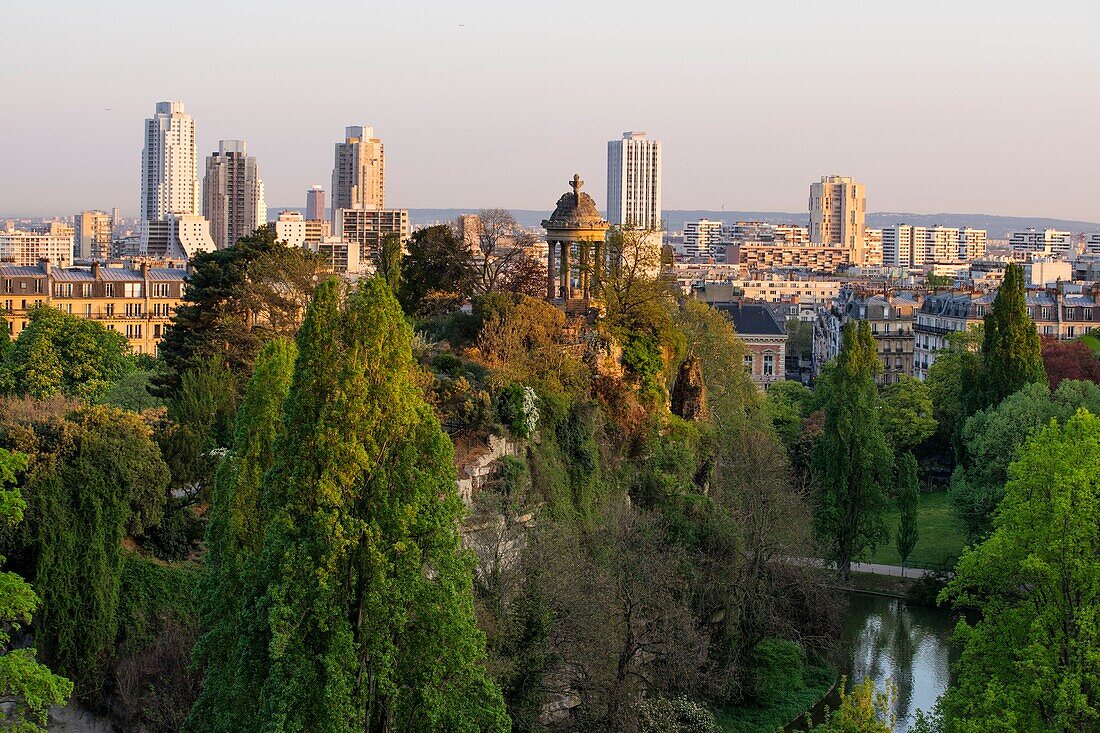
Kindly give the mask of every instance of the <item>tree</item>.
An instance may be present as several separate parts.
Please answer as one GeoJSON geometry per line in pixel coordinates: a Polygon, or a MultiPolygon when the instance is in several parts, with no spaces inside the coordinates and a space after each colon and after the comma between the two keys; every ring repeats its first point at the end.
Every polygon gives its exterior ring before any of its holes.
{"type": "Polygon", "coordinates": [[[917,514],[919,503],[918,465],[915,458],[911,452],[906,452],[898,461],[897,497],[896,499],[899,512],[899,523],[896,536],[896,545],[902,564],[904,578],[904,567],[918,540],[917,514]]]}
{"type": "Polygon", "coordinates": [[[954,332],[947,335],[947,346],[936,353],[936,359],[930,367],[925,381],[933,407],[932,415],[936,422],[935,440],[942,454],[953,456],[960,432],[966,419],[973,411],[969,403],[971,394],[980,383],[981,363],[980,347],[984,337],[984,327],[975,326],[964,332],[954,332]]]}
{"type": "Polygon", "coordinates": [[[249,637],[240,667],[262,679],[262,685],[245,691],[258,701],[253,728],[272,733],[308,730],[317,733],[364,731],[504,731],[509,727],[500,693],[486,676],[484,638],[473,621],[472,556],[461,549],[458,528],[463,509],[456,488],[452,448],[416,383],[410,332],[390,288],[377,277],[365,282],[341,304],[335,280],[318,287],[298,337],[298,358],[285,406],[285,430],[275,443],[275,462],[260,487],[268,516],[258,571],[264,591],[250,617],[266,622],[266,636],[249,637]]]}
{"type": "Polygon", "coordinates": [[[1051,391],[1055,389],[1063,379],[1084,380],[1100,383],[1100,360],[1086,344],[1080,341],[1059,341],[1052,337],[1042,337],[1042,358],[1051,391]]]}
{"type": "Polygon", "coordinates": [[[116,331],[109,330],[94,321],[63,313],[59,310],[44,305],[31,309],[28,325],[8,348],[0,372],[0,381],[10,393],[44,399],[58,394],[85,399],[100,398],[111,385],[134,368],[126,338],[116,331]]]}
{"type": "Polygon", "coordinates": [[[901,375],[897,382],[883,386],[881,391],[882,403],[882,421],[884,430],[892,449],[896,452],[911,450],[933,434],[936,428],[933,404],[928,386],[916,378],[901,375]]]}
{"type": "Polygon", "coordinates": [[[879,417],[880,405],[873,374],[881,366],[869,322],[850,322],[844,327],[841,351],[821,377],[817,389],[822,391],[825,416],[824,431],[815,445],[812,464],[816,486],[814,527],[826,558],[836,563],[840,575],[847,580],[852,561],[887,538],[883,516],[887,502],[886,490],[893,461],[879,417]]]}
{"type": "Polygon", "coordinates": [[[474,254],[473,288],[476,293],[498,292],[539,296],[545,293],[546,274],[545,266],[528,253],[538,240],[537,236],[520,226],[511,213],[504,209],[481,209],[477,215],[477,250],[474,254]]]}
{"type": "Polygon", "coordinates": [[[982,383],[984,399],[980,407],[995,405],[1027,384],[1046,380],[1041,353],[1039,337],[1034,324],[1028,314],[1025,296],[1025,278],[1022,266],[1011,262],[1006,268],[1004,280],[984,320],[984,337],[982,347],[982,383]]]}
{"type": "Polygon", "coordinates": [[[1017,451],[1032,433],[1048,424],[1053,419],[1064,423],[1080,405],[1100,415],[1100,386],[1093,383],[1064,380],[1053,394],[1044,383],[1029,384],[997,405],[977,412],[966,421],[960,436],[960,459],[951,478],[951,497],[956,512],[972,538],[981,538],[991,529],[994,513],[1003,496],[1010,463],[1015,460],[1017,451]]]}
{"type": "Polygon", "coordinates": [[[663,345],[673,350],[695,355],[701,362],[708,403],[715,414],[730,420],[736,414],[745,414],[760,403],[759,391],[744,367],[744,356],[747,352],[744,342],[737,336],[730,318],[720,311],[702,302],[685,299],[672,315],[672,326],[663,334],[659,328],[655,334],[663,345]]]}
{"type": "Polygon", "coordinates": [[[376,264],[376,270],[395,293],[399,292],[402,280],[402,245],[399,234],[386,234],[382,238],[376,264]]]}
{"type": "Polygon", "coordinates": [[[840,704],[837,709],[829,714],[826,722],[809,729],[813,733],[891,733],[895,730],[896,720],[892,710],[896,696],[896,690],[891,683],[884,692],[877,692],[873,679],[867,678],[850,691],[845,690],[844,679],[840,683],[840,704]]]}
{"type": "Polygon", "coordinates": [[[245,730],[253,713],[249,698],[242,695],[237,663],[249,638],[249,629],[241,623],[251,610],[246,604],[249,593],[254,593],[256,565],[263,542],[264,509],[260,491],[262,477],[274,462],[273,448],[282,427],[283,405],[289,389],[297,349],[292,342],[278,338],[262,348],[238,414],[232,450],[219,465],[212,495],[204,561],[205,569],[198,588],[201,637],[195,648],[195,661],[206,669],[202,689],[187,722],[191,731],[245,730]]]}
{"type": "Polygon", "coordinates": [[[660,246],[654,244],[654,238],[659,237],[660,229],[642,229],[614,227],[609,231],[606,244],[608,264],[599,286],[599,296],[605,304],[607,321],[613,325],[629,329],[638,329],[639,325],[655,320],[653,316],[654,311],[665,310],[672,291],[668,282],[660,279],[660,246]]]}
{"type": "Polygon", "coordinates": [[[780,440],[789,451],[793,449],[802,432],[802,421],[806,417],[811,398],[811,391],[802,383],[791,381],[780,381],[770,385],[765,398],[764,407],[780,440]]]}
{"type": "MultiPolygon", "coordinates": [[[[72,692],[73,684],[37,661],[35,651],[32,647],[12,648],[12,635],[31,623],[33,612],[40,606],[40,600],[28,583],[14,572],[0,572],[0,705],[4,706],[0,718],[0,728],[18,733],[34,733],[47,730],[49,706],[66,704],[72,692]]],[[[25,468],[27,460],[25,455],[0,449],[0,520],[9,525],[16,525],[22,521],[26,504],[18,489],[8,488],[15,481],[17,473],[25,468]]],[[[0,565],[5,561],[0,555],[0,565]]]]}
{"type": "Polygon", "coordinates": [[[420,229],[413,233],[408,244],[407,252],[402,261],[403,278],[399,292],[399,300],[406,313],[416,316],[434,316],[457,309],[472,293],[474,264],[469,247],[455,235],[454,230],[446,225],[437,225],[420,229]]]}
{"type": "Polygon", "coordinates": [[[266,224],[228,248],[198,255],[192,261],[193,270],[184,295],[184,304],[178,307],[160,345],[160,353],[170,371],[165,383],[175,391],[183,373],[216,355],[222,358],[235,375],[248,375],[263,343],[277,336],[291,336],[296,331],[319,275],[325,268],[324,259],[305,249],[288,247],[276,240],[274,230],[266,224]]]}
{"type": "Polygon", "coordinates": [[[1100,723],[1100,625],[1100,525],[1095,521],[1100,512],[1100,420],[1082,408],[1062,428],[1053,422],[1030,439],[1011,468],[1004,498],[994,520],[994,531],[982,544],[967,549],[941,599],[978,611],[977,622],[960,621],[956,634],[962,645],[962,655],[955,668],[957,680],[941,701],[947,733],[976,733],[980,731],[1053,732],[1063,733],[1093,731],[1100,723]]]}

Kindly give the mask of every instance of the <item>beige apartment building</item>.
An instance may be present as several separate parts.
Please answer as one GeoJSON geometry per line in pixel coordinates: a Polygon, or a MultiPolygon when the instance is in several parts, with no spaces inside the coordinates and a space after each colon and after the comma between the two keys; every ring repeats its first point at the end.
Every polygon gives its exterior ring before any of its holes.
{"type": "Polygon", "coordinates": [[[72,264],[74,237],[74,228],[62,222],[52,222],[42,231],[15,230],[13,222],[7,222],[4,229],[0,229],[0,263],[8,263],[18,266],[32,266],[45,259],[64,265],[72,264]]]}
{"type": "Polygon", "coordinates": [[[102,211],[85,211],[75,215],[74,222],[74,256],[79,259],[106,259],[110,254],[112,231],[112,216],[102,211]]]}
{"type": "Polygon", "coordinates": [[[38,306],[55,307],[65,313],[94,320],[126,337],[134,353],[156,355],[158,346],[175,310],[181,303],[187,274],[184,269],[153,268],[143,265],[138,269],[106,267],[94,262],[90,267],[59,268],[46,261],[33,266],[0,265],[0,300],[10,336],[15,337],[28,326],[30,310],[38,306]]]}
{"type": "Polygon", "coordinates": [[[866,199],[866,187],[850,177],[832,175],[823,177],[819,182],[811,184],[809,200],[810,220],[810,244],[848,248],[851,264],[862,265],[866,263],[865,243],[866,199]]]}
{"type": "Polygon", "coordinates": [[[359,259],[361,263],[372,262],[380,251],[382,239],[387,235],[397,234],[403,246],[409,236],[409,219],[408,210],[355,209],[337,209],[334,236],[359,245],[360,251],[359,259]]]}
{"type": "Polygon", "coordinates": [[[374,135],[373,127],[349,126],[345,128],[345,142],[335,144],[335,155],[331,191],[331,204],[334,229],[337,228],[337,211],[341,209],[369,209],[380,210],[384,208],[385,181],[384,150],[382,141],[374,135]]]}
{"type": "Polygon", "coordinates": [[[726,253],[727,262],[739,265],[747,272],[780,268],[802,269],[817,272],[827,273],[836,272],[852,262],[850,248],[828,245],[801,246],[797,245],[764,243],[744,243],[728,245],[726,253]]]}
{"type": "Polygon", "coordinates": [[[841,346],[841,333],[844,325],[853,320],[869,322],[883,369],[876,379],[881,384],[897,383],[902,376],[915,377],[915,338],[914,329],[915,315],[920,307],[919,301],[908,295],[893,295],[873,294],[847,286],[840,290],[833,307],[820,309],[814,323],[813,373],[817,376],[825,363],[836,356],[841,346]]]}
{"type": "Polygon", "coordinates": [[[267,211],[263,182],[260,176],[256,158],[247,154],[247,143],[242,140],[220,140],[218,151],[207,157],[205,175],[203,181],[203,215],[209,220],[211,236],[217,249],[225,249],[235,244],[238,240],[251,234],[260,226],[267,223],[267,211]]]}

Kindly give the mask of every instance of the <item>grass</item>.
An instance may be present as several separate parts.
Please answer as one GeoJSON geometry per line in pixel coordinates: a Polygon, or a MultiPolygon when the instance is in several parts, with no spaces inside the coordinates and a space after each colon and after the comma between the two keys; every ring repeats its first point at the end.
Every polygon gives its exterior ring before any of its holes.
{"type": "Polygon", "coordinates": [[[1081,336],[1079,340],[1087,345],[1094,353],[1100,359],[1100,333],[1094,331],[1081,336]]]}
{"type": "MultiPolygon", "coordinates": [[[[965,532],[956,519],[947,491],[921,493],[918,509],[918,539],[912,554],[906,563],[906,567],[937,568],[945,564],[952,565],[961,554],[966,540],[965,532]]],[[[895,507],[886,517],[889,533],[889,542],[878,548],[874,554],[864,560],[868,562],[901,566],[901,559],[896,550],[896,537],[899,515],[895,507]]]]}
{"type": "Polygon", "coordinates": [[[836,674],[831,670],[823,666],[807,665],[804,672],[804,686],[800,689],[789,691],[774,705],[766,708],[746,707],[716,708],[714,712],[720,727],[724,733],[770,733],[783,730],[786,725],[810,710],[832,687],[836,679],[836,674]]]}

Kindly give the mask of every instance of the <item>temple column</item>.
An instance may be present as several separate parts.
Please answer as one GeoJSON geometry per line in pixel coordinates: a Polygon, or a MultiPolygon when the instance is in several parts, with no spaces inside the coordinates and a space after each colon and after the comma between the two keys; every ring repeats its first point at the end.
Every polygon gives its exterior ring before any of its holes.
{"type": "Polygon", "coordinates": [[[571,297],[570,255],[570,242],[564,240],[561,244],[561,280],[559,284],[562,299],[567,300],[571,297]]]}
{"type": "Polygon", "coordinates": [[[593,264],[594,282],[594,290],[598,295],[602,288],[603,272],[603,253],[604,248],[602,242],[596,241],[594,244],[594,260],[593,264]]]}
{"type": "Polygon", "coordinates": [[[557,296],[555,272],[555,252],[556,242],[549,241],[547,249],[547,300],[554,300],[557,296]]]}
{"type": "Polygon", "coordinates": [[[590,245],[587,241],[579,243],[580,253],[580,268],[579,277],[582,296],[581,297],[587,300],[590,296],[590,283],[589,272],[590,264],[589,249],[590,245]]]}

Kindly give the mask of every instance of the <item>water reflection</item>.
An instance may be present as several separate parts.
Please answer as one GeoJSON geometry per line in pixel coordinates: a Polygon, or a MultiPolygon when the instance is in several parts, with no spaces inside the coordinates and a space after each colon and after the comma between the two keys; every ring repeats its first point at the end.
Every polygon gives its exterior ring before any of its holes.
{"type": "Polygon", "coordinates": [[[898,721],[897,733],[906,732],[917,710],[931,710],[940,694],[946,689],[949,679],[949,667],[954,660],[948,641],[954,626],[950,616],[941,610],[906,605],[902,600],[852,593],[845,628],[846,669],[842,670],[851,682],[871,677],[881,690],[887,678],[893,679],[897,687],[896,713],[898,721]]]}

